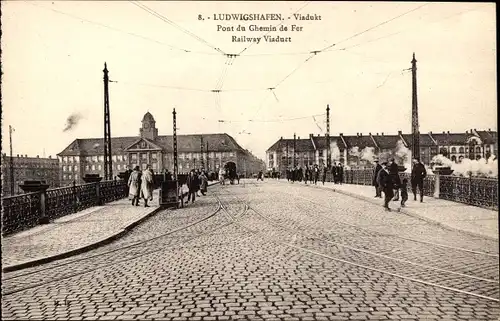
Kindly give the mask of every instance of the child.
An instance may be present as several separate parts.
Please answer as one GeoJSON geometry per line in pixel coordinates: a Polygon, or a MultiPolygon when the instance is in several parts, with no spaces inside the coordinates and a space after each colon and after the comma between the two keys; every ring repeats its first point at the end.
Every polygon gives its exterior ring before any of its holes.
{"type": "Polygon", "coordinates": [[[405,207],[405,203],[408,199],[407,183],[407,179],[405,177],[402,181],[401,187],[401,207],[405,207]]]}

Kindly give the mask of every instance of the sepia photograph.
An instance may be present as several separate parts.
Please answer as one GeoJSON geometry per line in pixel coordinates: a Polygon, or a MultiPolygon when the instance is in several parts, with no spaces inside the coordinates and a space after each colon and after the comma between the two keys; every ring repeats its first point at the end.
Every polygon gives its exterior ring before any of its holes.
{"type": "Polygon", "coordinates": [[[496,6],[495,2],[317,1],[62,1],[6,0],[1,2],[1,162],[2,244],[1,320],[257,320],[280,321],[380,320],[500,320],[500,264],[499,253],[496,6]]]}

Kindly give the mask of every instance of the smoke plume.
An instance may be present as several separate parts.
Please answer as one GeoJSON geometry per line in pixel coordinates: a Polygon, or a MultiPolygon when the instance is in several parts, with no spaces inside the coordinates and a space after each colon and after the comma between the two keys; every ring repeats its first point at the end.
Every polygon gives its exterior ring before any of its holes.
{"type": "Polygon", "coordinates": [[[492,155],[489,159],[482,158],[478,160],[472,160],[465,158],[459,163],[455,163],[446,157],[440,154],[436,156],[431,160],[431,164],[435,166],[445,166],[450,167],[453,171],[452,175],[470,177],[468,176],[479,177],[483,177],[494,178],[498,177],[498,161],[495,156],[492,155]]]}
{"type": "Polygon", "coordinates": [[[331,156],[332,160],[338,161],[339,160],[341,156],[340,149],[339,149],[336,141],[334,141],[330,143],[330,148],[331,156]]]}
{"type": "Polygon", "coordinates": [[[82,116],[81,114],[77,113],[73,113],[67,118],[65,127],[63,130],[63,132],[69,131],[73,129],[83,117],[82,116]]]}
{"type": "Polygon", "coordinates": [[[361,152],[361,154],[360,155],[362,160],[365,160],[369,162],[369,163],[373,163],[376,157],[374,152],[374,148],[372,147],[365,147],[361,152]]]}
{"type": "Polygon", "coordinates": [[[403,142],[400,140],[398,140],[394,152],[394,156],[395,160],[398,165],[402,165],[406,168],[406,172],[410,170],[411,170],[411,158],[410,160],[411,151],[407,148],[405,147],[403,142]]]}
{"type": "Polygon", "coordinates": [[[357,146],[354,147],[349,150],[349,155],[356,157],[360,157],[361,152],[360,154],[359,147],[357,146]]]}

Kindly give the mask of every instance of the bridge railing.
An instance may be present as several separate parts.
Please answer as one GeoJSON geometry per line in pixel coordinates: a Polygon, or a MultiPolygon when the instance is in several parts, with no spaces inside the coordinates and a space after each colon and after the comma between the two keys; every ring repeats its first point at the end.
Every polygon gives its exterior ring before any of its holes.
{"type": "MultiPolygon", "coordinates": [[[[424,195],[466,204],[485,208],[489,209],[498,210],[498,180],[493,178],[471,177],[465,177],[449,175],[439,175],[429,174],[424,179],[424,195]]],[[[372,185],[373,179],[373,170],[344,170],[343,183],[361,185],[372,185]]],[[[408,193],[411,193],[411,180],[410,173],[399,173],[401,180],[405,177],[408,181],[408,193]]],[[[331,174],[326,179],[332,182],[331,174]]]]}
{"type": "Polygon", "coordinates": [[[127,186],[124,180],[116,180],[114,181],[105,181],[52,189],[44,191],[6,197],[2,198],[2,235],[6,235],[21,231],[38,225],[43,220],[49,221],[66,215],[75,213],[84,209],[127,197],[127,186]]]}

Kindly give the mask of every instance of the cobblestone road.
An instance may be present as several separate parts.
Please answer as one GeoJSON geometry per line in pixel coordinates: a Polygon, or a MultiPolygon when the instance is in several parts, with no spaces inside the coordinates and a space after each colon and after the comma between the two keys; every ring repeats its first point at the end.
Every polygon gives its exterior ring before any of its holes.
{"type": "Polygon", "coordinates": [[[127,319],[192,320],[383,320],[391,319],[497,320],[500,314],[498,299],[498,246],[495,242],[448,230],[399,213],[388,213],[372,204],[329,191],[267,181],[256,183],[212,187],[209,196],[198,199],[194,205],[180,210],[160,212],[116,242],[84,254],[48,264],[3,275],[2,319],[122,320],[127,319]]]}

